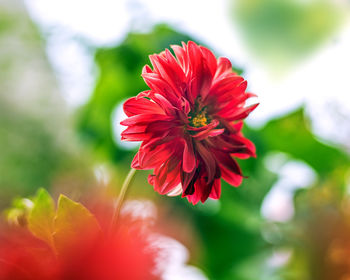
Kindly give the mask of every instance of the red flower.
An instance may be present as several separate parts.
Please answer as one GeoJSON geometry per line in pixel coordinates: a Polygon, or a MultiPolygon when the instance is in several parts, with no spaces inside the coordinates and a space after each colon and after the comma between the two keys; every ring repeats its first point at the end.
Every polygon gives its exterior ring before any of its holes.
{"type": "MultiPolygon", "coordinates": [[[[123,225],[112,237],[108,238],[105,233],[100,233],[92,238],[86,231],[81,231],[82,233],[78,240],[72,240],[71,247],[64,248],[59,254],[55,254],[51,248],[44,242],[33,237],[29,231],[18,227],[14,228],[0,227],[0,280],[76,280],[80,279],[89,280],[105,280],[124,279],[137,280],[141,279],[148,280],[156,280],[161,278],[154,273],[156,266],[156,258],[159,250],[157,251],[150,247],[150,242],[140,233],[141,229],[123,225]]],[[[64,233],[69,235],[69,232],[64,233]]]]}
{"type": "Polygon", "coordinates": [[[8,226],[4,226],[0,220],[0,279],[3,280],[58,280],[56,276],[58,270],[57,261],[54,255],[51,251],[48,245],[32,236],[26,229],[15,227],[17,228],[9,228],[8,226]]]}
{"type": "Polygon", "coordinates": [[[206,48],[189,41],[187,45],[183,43],[182,47],[175,45],[172,48],[176,56],[175,58],[168,49],[157,55],[151,55],[150,59],[153,66],[153,70],[147,65],[143,68],[142,76],[150,89],[139,94],[127,100],[124,105],[124,110],[128,118],[120,123],[128,127],[122,134],[122,139],[130,141],[142,141],[141,146],[132,163],[132,167],[138,169],[154,169],[154,174],[149,176],[149,181],[160,194],[167,194],[171,195],[180,194],[194,204],[200,200],[204,202],[209,197],[215,199],[220,197],[221,188],[220,177],[235,187],[242,183],[242,173],[234,157],[241,158],[247,158],[255,155],[255,145],[241,134],[242,122],[258,104],[244,108],[245,100],[255,95],[245,92],[248,83],[241,77],[232,71],[232,66],[228,59],[220,57],[216,59],[212,52],[206,48]]]}

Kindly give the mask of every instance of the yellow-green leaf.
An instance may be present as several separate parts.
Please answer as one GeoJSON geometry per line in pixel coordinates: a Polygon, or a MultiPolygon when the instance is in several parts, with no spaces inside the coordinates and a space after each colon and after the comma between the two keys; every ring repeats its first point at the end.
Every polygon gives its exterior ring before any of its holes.
{"type": "Polygon", "coordinates": [[[53,241],[52,236],[54,230],[53,225],[55,213],[55,205],[53,200],[49,194],[45,189],[40,189],[37,194],[34,200],[34,204],[32,209],[28,217],[28,228],[32,233],[33,235],[49,244],[51,246],[53,245],[53,241]]]}
{"type": "Polygon", "coordinates": [[[95,217],[81,204],[73,201],[63,195],[59,197],[56,216],[54,222],[54,235],[53,235],[55,247],[58,253],[63,251],[68,248],[78,240],[83,237],[90,236],[99,232],[100,232],[100,227],[95,217]]]}

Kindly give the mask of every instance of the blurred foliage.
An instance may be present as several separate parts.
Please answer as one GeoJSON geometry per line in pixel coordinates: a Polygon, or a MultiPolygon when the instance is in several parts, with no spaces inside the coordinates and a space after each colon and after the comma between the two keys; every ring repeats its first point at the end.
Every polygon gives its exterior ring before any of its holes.
{"type": "Polygon", "coordinates": [[[27,222],[27,218],[33,206],[33,204],[32,200],[25,198],[17,198],[13,200],[11,205],[10,206],[4,213],[9,224],[21,226],[26,226],[28,221],[27,222]]]}
{"type": "MultiPolygon", "coordinates": [[[[297,271],[304,275],[303,279],[309,280],[316,279],[324,280],[333,279],[348,279],[350,275],[350,265],[349,261],[350,253],[350,201],[348,195],[343,196],[330,181],[320,186],[298,192],[295,198],[297,210],[293,222],[295,226],[288,231],[295,252],[286,270],[297,271]],[[306,259],[303,264],[297,259],[300,256],[306,259]]],[[[296,274],[294,277],[286,277],[286,279],[299,279],[296,274]]]]}
{"type": "Polygon", "coordinates": [[[49,193],[43,189],[39,189],[36,196],[33,200],[33,206],[29,213],[27,218],[28,222],[28,228],[32,233],[36,237],[44,241],[51,246],[53,246],[54,242],[52,234],[54,232],[55,204],[49,193]]]}
{"type": "Polygon", "coordinates": [[[349,167],[349,157],[341,150],[326,145],[320,142],[317,142],[305,122],[303,110],[301,109],[292,114],[275,120],[270,121],[268,125],[263,129],[260,136],[264,142],[267,150],[271,151],[276,150],[284,152],[291,155],[294,158],[303,160],[317,172],[321,180],[332,180],[339,186],[344,186],[346,173],[349,167]],[[280,130],[282,126],[284,130],[280,130]]]}
{"type": "Polygon", "coordinates": [[[15,196],[26,196],[34,193],[38,187],[52,188],[60,182],[74,181],[74,188],[87,189],[92,183],[92,177],[89,170],[89,153],[85,149],[85,154],[79,154],[83,149],[78,148],[73,138],[63,135],[59,128],[53,133],[52,128],[47,127],[50,120],[44,120],[26,113],[21,112],[5,102],[0,104],[0,179],[0,209],[9,205],[9,201],[15,196]],[[62,143],[63,138],[66,142],[62,143]]]}
{"type": "Polygon", "coordinates": [[[76,188],[86,188],[91,182],[91,177],[89,169],[88,152],[81,153],[69,120],[68,111],[58,88],[56,78],[46,57],[44,41],[38,29],[28,15],[22,1],[5,0],[0,2],[0,191],[0,209],[8,207],[12,198],[16,196],[26,196],[34,194],[38,187],[53,188],[58,181],[67,183],[68,178],[74,178],[74,184],[76,188]]]}
{"type": "Polygon", "coordinates": [[[16,199],[7,211],[7,218],[10,223],[13,223],[14,214],[21,214],[17,217],[26,223],[18,225],[26,227],[35,236],[47,244],[57,253],[72,240],[76,240],[81,238],[82,229],[88,229],[98,233],[101,229],[100,226],[95,216],[84,206],[80,203],[74,201],[63,195],[60,195],[57,202],[57,206],[50,194],[45,189],[40,188],[34,196],[29,199],[16,199]]]}
{"type": "Polygon", "coordinates": [[[261,59],[267,63],[276,66],[287,66],[316,49],[336,31],[344,17],[344,12],[336,1],[328,0],[314,0],[306,1],[284,0],[232,0],[233,6],[232,16],[234,21],[238,23],[242,36],[245,41],[247,46],[261,59]]]}
{"type": "Polygon", "coordinates": [[[23,195],[29,194],[39,186],[48,186],[60,166],[71,163],[67,157],[66,153],[58,148],[53,135],[47,131],[41,121],[30,116],[21,114],[3,103],[0,106],[0,147],[2,147],[0,161],[0,185],[2,189],[2,196],[7,192],[23,195]]]}

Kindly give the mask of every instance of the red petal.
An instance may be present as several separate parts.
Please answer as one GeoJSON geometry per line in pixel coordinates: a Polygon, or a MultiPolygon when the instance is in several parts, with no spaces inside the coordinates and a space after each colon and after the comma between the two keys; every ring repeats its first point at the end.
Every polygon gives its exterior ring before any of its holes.
{"type": "Polygon", "coordinates": [[[191,173],[181,172],[181,182],[183,191],[183,195],[182,197],[186,196],[186,192],[190,183],[191,183],[193,179],[197,179],[195,178],[194,178],[196,174],[197,169],[194,169],[191,173]]]}
{"type": "Polygon", "coordinates": [[[200,201],[203,203],[207,200],[212,190],[214,183],[217,179],[209,183],[206,182],[205,178],[205,174],[201,174],[201,175],[196,181],[194,184],[194,191],[192,195],[188,195],[186,196],[190,203],[195,204],[199,202],[200,201]]]}
{"type": "Polygon", "coordinates": [[[210,150],[209,150],[200,142],[196,142],[196,149],[199,155],[203,161],[207,172],[207,181],[208,183],[212,182],[216,173],[217,165],[216,161],[210,150]]]}
{"type": "Polygon", "coordinates": [[[154,149],[158,146],[174,140],[175,139],[179,137],[177,136],[169,134],[171,133],[166,132],[162,137],[154,138],[150,139],[146,144],[144,141],[143,146],[143,147],[149,149],[153,150],[154,149]]]}
{"type": "Polygon", "coordinates": [[[242,130],[244,122],[243,124],[243,121],[240,121],[236,123],[231,126],[234,127],[237,132],[240,132],[242,130]]]}
{"type": "Polygon", "coordinates": [[[252,157],[256,157],[256,149],[254,144],[250,140],[246,138],[240,133],[240,135],[231,135],[231,139],[234,141],[240,142],[243,144],[244,144],[245,149],[242,149],[241,151],[233,153],[233,155],[239,158],[245,159],[252,156],[252,157]]]}
{"type": "Polygon", "coordinates": [[[221,181],[220,179],[216,179],[213,184],[211,192],[209,196],[210,198],[215,199],[219,199],[221,194],[221,181]]]}
{"type": "Polygon", "coordinates": [[[178,97],[178,95],[170,85],[161,78],[158,74],[154,73],[143,73],[142,76],[147,85],[155,92],[156,92],[165,96],[171,103],[175,105],[177,101],[178,97]]]}
{"type": "MultiPolygon", "coordinates": [[[[219,79],[214,80],[214,82],[210,91],[212,95],[213,94],[220,95],[226,92],[234,89],[241,84],[244,80],[242,77],[232,73],[231,73],[227,75],[226,75],[219,79]]],[[[245,90],[244,88],[243,92],[245,90]]]]}
{"type": "Polygon", "coordinates": [[[225,181],[231,185],[235,186],[239,186],[242,182],[243,178],[243,176],[235,173],[229,170],[222,166],[221,167],[221,173],[222,177],[225,181]]]}
{"type": "Polygon", "coordinates": [[[149,65],[145,65],[142,70],[142,74],[150,73],[154,73],[153,72],[149,65]]]}
{"type": "Polygon", "coordinates": [[[179,125],[179,122],[172,119],[170,120],[156,120],[150,123],[147,127],[145,131],[151,133],[155,134],[162,135],[167,132],[174,127],[179,125]]]}
{"type": "Polygon", "coordinates": [[[206,97],[211,86],[212,82],[213,76],[210,70],[210,66],[208,65],[208,61],[203,57],[203,53],[198,45],[191,41],[188,41],[188,54],[190,65],[192,70],[190,83],[189,92],[191,98],[190,101],[194,101],[199,94],[204,98],[206,97]]]}
{"type": "Polygon", "coordinates": [[[172,105],[163,95],[156,93],[150,95],[150,98],[155,102],[169,115],[174,115],[177,108],[172,105]]]}
{"type": "MultiPolygon", "coordinates": [[[[179,67],[174,58],[173,59],[174,64],[172,65],[165,60],[166,59],[158,55],[152,55],[151,54],[150,59],[156,71],[163,79],[165,81],[169,84],[179,97],[180,96],[182,95],[182,88],[185,83],[185,76],[181,68],[179,67]]],[[[171,55],[169,57],[173,55],[169,54],[171,55]]]]}
{"type": "Polygon", "coordinates": [[[201,77],[200,77],[202,70],[201,71],[202,63],[202,55],[198,46],[198,45],[191,41],[189,41],[187,45],[189,62],[190,62],[190,68],[192,71],[192,73],[190,73],[191,77],[189,90],[190,98],[191,103],[193,103],[197,96],[200,92],[201,82],[201,77]]]}
{"type": "Polygon", "coordinates": [[[193,149],[193,145],[191,139],[187,140],[189,141],[183,140],[184,144],[183,161],[183,170],[188,173],[192,172],[194,169],[196,165],[196,158],[193,149]]]}
{"type": "Polygon", "coordinates": [[[139,153],[139,157],[138,162],[139,162],[139,166],[145,169],[151,169],[156,167],[160,165],[166,161],[172,156],[175,151],[176,150],[172,149],[171,148],[167,143],[165,144],[157,146],[154,150],[148,149],[143,149],[143,144],[141,145],[139,153]]]}
{"type": "Polygon", "coordinates": [[[247,107],[237,108],[237,110],[228,111],[222,114],[220,115],[225,118],[229,121],[235,121],[244,119],[260,104],[258,103],[247,107]],[[235,112],[232,112],[233,111],[235,112]]]}
{"type": "Polygon", "coordinates": [[[188,66],[189,64],[187,55],[184,48],[181,47],[177,45],[171,45],[171,47],[173,50],[179,63],[181,66],[186,76],[188,73],[188,66]]]}
{"type": "Polygon", "coordinates": [[[157,104],[145,98],[141,98],[133,97],[125,101],[123,108],[125,113],[128,117],[140,114],[147,114],[151,113],[158,114],[164,114],[164,110],[157,104]]]}
{"type": "Polygon", "coordinates": [[[219,57],[217,61],[217,70],[215,76],[215,78],[219,77],[221,75],[232,72],[232,65],[228,58],[223,57],[219,57]]]}
{"type": "Polygon", "coordinates": [[[180,162],[172,159],[170,159],[166,162],[155,171],[154,186],[155,190],[161,194],[166,194],[170,192],[180,184],[180,162]]]}
{"type": "Polygon", "coordinates": [[[156,120],[163,120],[165,121],[170,120],[174,120],[174,117],[170,116],[163,115],[159,114],[140,114],[128,118],[119,123],[124,126],[139,125],[145,125],[155,121],[156,120]]]}
{"type": "Polygon", "coordinates": [[[150,136],[149,134],[145,133],[146,125],[142,126],[131,126],[125,129],[121,134],[121,140],[134,141],[143,141],[149,138],[150,136]]]}
{"type": "Polygon", "coordinates": [[[231,172],[236,174],[242,176],[242,173],[240,168],[238,164],[230,155],[230,154],[215,150],[214,152],[212,149],[214,156],[219,164],[221,169],[226,169],[231,172]]]}
{"type": "Polygon", "coordinates": [[[171,77],[177,86],[181,87],[186,80],[186,78],[185,74],[183,70],[179,65],[174,57],[168,49],[166,49],[165,53],[167,61],[168,61],[169,71],[171,71],[170,75],[172,75],[172,77],[171,77]]]}
{"type": "Polygon", "coordinates": [[[214,54],[208,49],[206,47],[200,46],[200,48],[208,66],[211,72],[212,76],[214,76],[216,72],[217,68],[217,60],[214,54]]]}
{"type": "Polygon", "coordinates": [[[141,169],[140,164],[139,166],[139,162],[138,158],[139,160],[139,155],[140,151],[138,152],[137,152],[132,161],[131,166],[132,168],[137,169],[141,169]]]}
{"type": "Polygon", "coordinates": [[[222,134],[218,136],[220,137],[211,138],[207,138],[206,141],[210,146],[213,149],[224,152],[229,154],[238,152],[244,150],[246,150],[246,146],[244,142],[233,138],[231,133],[230,135],[224,134],[222,134]]]}
{"type": "Polygon", "coordinates": [[[200,141],[205,139],[209,137],[213,137],[221,135],[223,132],[224,134],[225,129],[211,129],[213,130],[209,130],[200,132],[193,136],[197,141],[200,141]]]}
{"type": "Polygon", "coordinates": [[[210,93],[216,97],[216,102],[218,103],[219,107],[222,107],[229,102],[234,102],[233,104],[235,105],[240,103],[244,101],[250,97],[250,96],[245,94],[245,91],[247,87],[247,82],[242,79],[239,79],[231,78],[232,82],[228,84],[223,83],[219,83],[219,87],[218,87],[213,91],[210,93]]]}

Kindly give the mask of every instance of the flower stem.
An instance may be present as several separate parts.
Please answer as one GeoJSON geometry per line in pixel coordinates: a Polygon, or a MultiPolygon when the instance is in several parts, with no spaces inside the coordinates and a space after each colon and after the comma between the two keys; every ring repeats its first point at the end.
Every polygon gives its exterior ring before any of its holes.
{"type": "Polygon", "coordinates": [[[126,194],[130,186],[134,176],[136,172],[136,169],[132,168],[131,168],[127,176],[124,181],[120,192],[116,202],[111,221],[110,228],[110,232],[112,233],[114,228],[117,223],[118,219],[120,215],[121,208],[126,194]]]}

